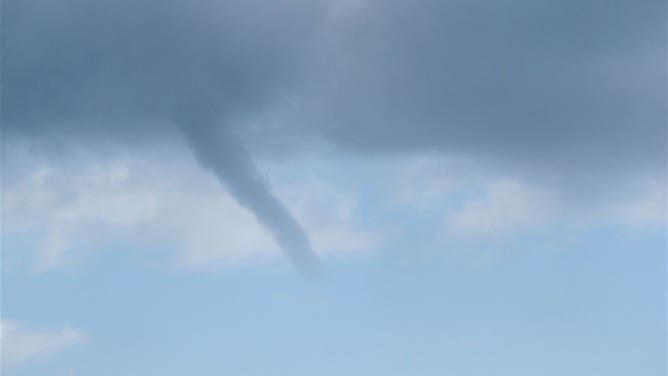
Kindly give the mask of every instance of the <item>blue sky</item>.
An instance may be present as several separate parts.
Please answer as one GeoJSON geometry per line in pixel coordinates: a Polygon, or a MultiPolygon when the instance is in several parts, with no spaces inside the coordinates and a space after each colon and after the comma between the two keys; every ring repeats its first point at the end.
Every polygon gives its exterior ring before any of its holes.
{"type": "Polygon", "coordinates": [[[358,257],[328,262],[328,275],[309,285],[286,265],[255,265],[223,273],[169,273],[148,265],[152,260],[109,250],[83,271],[68,275],[30,277],[7,273],[4,282],[3,310],[8,317],[19,317],[51,330],[73,322],[86,333],[86,340],[55,355],[13,368],[13,374],[119,374],[207,374],[230,373],[257,374],[423,373],[486,374],[564,374],[622,375],[632,373],[661,374],[665,366],[665,319],[664,290],[665,241],[661,235],[649,240],[605,232],[580,238],[569,247],[538,253],[530,246],[519,247],[495,264],[476,262],[465,255],[441,255],[424,260],[402,260],[386,257],[358,257]],[[629,257],[629,248],[638,250],[629,257]]]}
{"type": "Polygon", "coordinates": [[[2,18],[2,358],[2,375],[474,375],[666,375],[666,352],[666,29],[664,2],[499,1],[493,4],[473,1],[318,0],[245,1],[95,0],[4,0],[2,18]]]}

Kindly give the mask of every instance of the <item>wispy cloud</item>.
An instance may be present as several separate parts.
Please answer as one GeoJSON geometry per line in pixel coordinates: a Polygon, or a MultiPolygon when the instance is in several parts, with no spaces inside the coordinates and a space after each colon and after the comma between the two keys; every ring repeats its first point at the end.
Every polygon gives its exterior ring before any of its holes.
{"type": "Polygon", "coordinates": [[[549,194],[536,188],[525,185],[518,181],[508,180],[491,181],[484,189],[484,193],[479,196],[467,200],[458,208],[446,215],[445,222],[447,233],[453,236],[480,237],[491,239],[498,239],[539,228],[554,214],[554,204],[550,199],[549,194]]]}
{"type": "Polygon", "coordinates": [[[0,329],[0,337],[2,348],[2,368],[6,369],[55,356],[72,347],[83,344],[88,338],[85,332],[80,329],[74,327],[66,326],[54,329],[36,329],[24,323],[6,319],[2,319],[0,329]]]}
{"type": "MultiPolygon", "coordinates": [[[[139,248],[164,249],[164,261],[173,256],[177,266],[194,269],[241,263],[255,257],[275,258],[279,251],[271,236],[251,213],[245,210],[228,192],[221,191],[215,179],[201,170],[192,168],[194,162],[186,155],[149,158],[144,155],[126,154],[105,159],[79,160],[52,164],[45,160],[24,153],[21,178],[3,185],[3,218],[6,222],[3,232],[8,260],[20,257],[19,263],[24,266],[26,262],[36,271],[75,267],[90,253],[122,241],[126,249],[130,243],[139,248]]],[[[360,225],[356,195],[344,186],[336,186],[315,177],[303,177],[286,184],[277,184],[275,192],[295,209],[295,215],[309,232],[319,253],[344,252],[362,252],[376,247],[379,236],[360,225]]]]}

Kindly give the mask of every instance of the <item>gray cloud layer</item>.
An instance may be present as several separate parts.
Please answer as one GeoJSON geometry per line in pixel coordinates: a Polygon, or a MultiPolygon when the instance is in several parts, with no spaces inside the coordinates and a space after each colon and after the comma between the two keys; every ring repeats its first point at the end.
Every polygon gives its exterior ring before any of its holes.
{"type": "Polygon", "coordinates": [[[68,137],[80,137],[96,132],[155,137],[155,124],[163,129],[173,124],[175,117],[194,108],[230,115],[254,109],[278,87],[290,82],[292,74],[297,71],[302,48],[308,44],[318,19],[317,3],[297,0],[280,2],[195,0],[186,2],[166,0],[67,0],[55,2],[40,0],[10,0],[3,3],[3,117],[5,129],[10,132],[66,132],[68,137]]]}
{"type": "Polygon", "coordinates": [[[316,119],[330,137],[347,146],[361,150],[432,150],[473,155],[494,160],[499,159],[538,170],[564,171],[585,175],[600,170],[662,169],[665,165],[666,139],[666,50],[665,1],[603,1],[390,1],[370,1],[362,13],[340,21],[327,48],[324,78],[327,84],[317,88],[316,102],[328,116],[316,119]]]}
{"type": "Polygon", "coordinates": [[[425,1],[412,2],[385,0],[312,2],[291,0],[277,2],[196,0],[185,3],[166,0],[83,1],[7,0],[3,5],[3,127],[10,132],[65,132],[69,138],[98,130],[126,135],[156,137],[154,126],[170,127],[178,114],[194,106],[226,114],[234,125],[236,117],[254,117],[283,95],[301,104],[296,125],[286,121],[282,133],[301,126],[317,130],[336,143],[362,151],[424,150],[429,149],[506,159],[557,169],[570,169],[575,164],[586,170],[610,165],[614,170],[665,165],[666,73],[665,2],[655,0],[643,2],[563,1],[425,1]]]}
{"type": "Polygon", "coordinates": [[[246,131],[238,126],[285,102],[297,104],[296,109],[282,113],[278,128],[260,128],[260,141],[269,145],[277,134],[291,134],[296,143],[307,142],[307,134],[316,134],[350,151],[386,153],[427,150],[466,156],[503,165],[561,185],[595,186],[636,174],[666,175],[666,6],[664,1],[447,1],[425,0],[308,1],[120,0],[4,0],[2,16],[3,129],[8,143],[16,135],[59,137],[68,141],[94,143],[107,136],[127,142],[153,142],[186,136],[202,164],[212,169],[278,238],[279,244],[294,243],[294,249],[306,249],[306,237],[281,203],[271,198],[240,145],[227,141],[226,136],[246,131]],[[221,119],[217,127],[196,125],[199,118],[221,119]]]}

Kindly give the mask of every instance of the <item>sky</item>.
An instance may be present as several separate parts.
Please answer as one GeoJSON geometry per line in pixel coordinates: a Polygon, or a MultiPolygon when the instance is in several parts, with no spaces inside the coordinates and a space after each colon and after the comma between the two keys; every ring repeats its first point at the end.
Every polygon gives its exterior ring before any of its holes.
{"type": "Polygon", "coordinates": [[[666,375],[668,359],[666,314],[667,180],[666,5],[664,1],[622,1],[332,0],[191,0],[3,0],[1,58],[2,118],[0,367],[2,375],[414,375],[666,375]]]}

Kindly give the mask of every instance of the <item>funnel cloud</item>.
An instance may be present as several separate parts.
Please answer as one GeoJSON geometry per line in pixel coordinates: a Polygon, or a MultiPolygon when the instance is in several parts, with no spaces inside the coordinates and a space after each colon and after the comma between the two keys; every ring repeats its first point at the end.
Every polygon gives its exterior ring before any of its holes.
{"type": "Polygon", "coordinates": [[[317,268],[318,261],[313,251],[307,234],[290,212],[288,208],[273,194],[261,175],[257,170],[238,137],[228,127],[217,127],[212,121],[199,121],[201,122],[184,124],[182,129],[196,157],[201,165],[214,173],[221,183],[225,185],[236,200],[243,206],[252,211],[258,221],[269,231],[276,242],[293,263],[303,271],[310,272],[317,268]]]}

